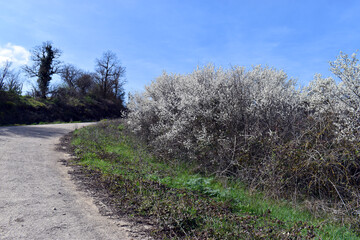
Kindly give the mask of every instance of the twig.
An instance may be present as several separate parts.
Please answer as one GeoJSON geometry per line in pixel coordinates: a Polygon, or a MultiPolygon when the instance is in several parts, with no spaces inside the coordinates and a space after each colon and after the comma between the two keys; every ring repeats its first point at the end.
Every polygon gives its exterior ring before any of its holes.
{"type": "Polygon", "coordinates": [[[328,181],[332,184],[338,195],[346,210],[348,213],[348,210],[344,201],[340,194],[335,185],[332,181],[328,179],[328,181]]]}

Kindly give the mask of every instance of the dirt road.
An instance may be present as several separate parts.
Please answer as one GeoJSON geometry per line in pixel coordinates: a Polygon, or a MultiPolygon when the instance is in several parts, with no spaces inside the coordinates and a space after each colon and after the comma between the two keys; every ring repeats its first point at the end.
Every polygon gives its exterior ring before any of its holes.
{"type": "Polygon", "coordinates": [[[91,198],[82,192],[77,190],[70,178],[66,167],[59,162],[66,154],[55,150],[60,137],[76,128],[79,128],[88,124],[57,124],[51,125],[4,127],[0,127],[0,239],[107,239],[132,239],[128,223],[100,215],[91,198]]]}

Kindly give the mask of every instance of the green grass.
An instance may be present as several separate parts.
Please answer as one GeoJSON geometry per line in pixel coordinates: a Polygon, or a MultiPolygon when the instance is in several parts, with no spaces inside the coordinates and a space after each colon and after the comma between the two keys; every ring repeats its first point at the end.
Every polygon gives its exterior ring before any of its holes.
{"type": "Polygon", "coordinates": [[[113,194],[119,206],[119,211],[127,214],[151,218],[158,227],[152,231],[153,235],[161,239],[194,239],[198,238],[203,239],[360,239],[356,234],[343,225],[332,220],[331,216],[325,214],[321,217],[316,217],[304,209],[301,205],[295,206],[285,200],[277,201],[265,198],[264,194],[251,192],[242,183],[229,179],[219,179],[194,173],[192,165],[161,161],[150,154],[145,147],[127,133],[126,129],[118,122],[107,121],[94,126],[83,128],[75,131],[72,143],[75,147],[75,152],[79,158],[79,164],[101,173],[101,180],[106,182],[109,189],[113,194]]]}
{"type": "Polygon", "coordinates": [[[45,103],[37,100],[31,97],[25,96],[19,96],[21,100],[22,103],[26,105],[28,105],[34,107],[34,108],[45,107],[46,105],[45,103]]]}

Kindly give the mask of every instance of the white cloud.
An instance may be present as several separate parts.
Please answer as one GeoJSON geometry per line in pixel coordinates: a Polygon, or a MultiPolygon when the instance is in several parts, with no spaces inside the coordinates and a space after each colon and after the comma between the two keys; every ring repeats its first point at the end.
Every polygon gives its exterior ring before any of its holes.
{"type": "Polygon", "coordinates": [[[0,46],[0,65],[7,61],[11,62],[15,65],[23,65],[28,63],[31,53],[23,47],[21,46],[15,45],[11,43],[7,43],[4,47],[0,46]]]}

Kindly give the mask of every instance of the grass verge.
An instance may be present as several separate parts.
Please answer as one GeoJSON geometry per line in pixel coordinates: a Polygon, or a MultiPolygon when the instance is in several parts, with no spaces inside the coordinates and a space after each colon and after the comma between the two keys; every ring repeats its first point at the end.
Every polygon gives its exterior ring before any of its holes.
{"type": "Polygon", "coordinates": [[[126,130],[120,122],[107,121],[75,131],[72,142],[74,151],[78,158],[76,163],[90,169],[90,173],[99,175],[104,187],[110,191],[112,199],[119,212],[124,214],[149,218],[156,226],[151,233],[155,238],[162,239],[360,239],[357,235],[345,226],[338,223],[329,216],[317,217],[299,207],[294,207],[286,201],[276,201],[267,199],[260,193],[251,193],[239,182],[200,175],[195,173],[194,167],[178,162],[166,162],[158,160],[147,151],[146,146],[139,144],[126,130]]]}

